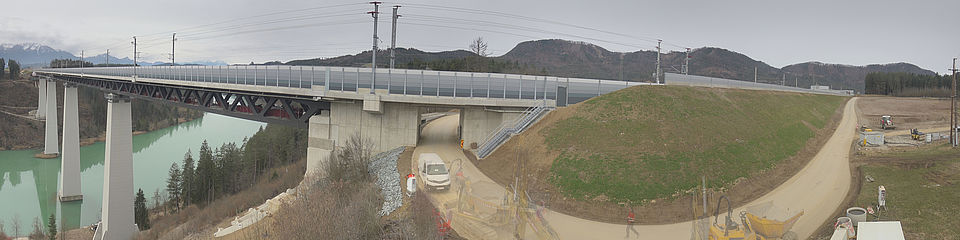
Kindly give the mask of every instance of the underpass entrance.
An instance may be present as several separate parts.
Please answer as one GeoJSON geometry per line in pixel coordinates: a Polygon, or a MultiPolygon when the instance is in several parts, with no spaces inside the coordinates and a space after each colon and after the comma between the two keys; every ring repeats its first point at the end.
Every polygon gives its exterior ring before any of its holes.
{"type": "Polygon", "coordinates": [[[460,139],[462,139],[462,108],[438,107],[421,107],[419,110],[419,121],[417,141],[417,145],[428,144],[460,144],[460,139]]]}

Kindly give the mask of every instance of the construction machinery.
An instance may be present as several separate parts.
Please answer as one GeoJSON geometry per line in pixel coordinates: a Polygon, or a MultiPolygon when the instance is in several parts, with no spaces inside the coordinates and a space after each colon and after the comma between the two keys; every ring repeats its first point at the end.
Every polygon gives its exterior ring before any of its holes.
{"type": "Polygon", "coordinates": [[[925,136],[924,137],[924,133],[919,131],[917,128],[913,128],[912,130],[911,128],[911,136],[913,140],[919,141],[923,141],[925,136]]]}
{"type": "Polygon", "coordinates": [[[482,188],[486,185],[497,185],[492,183],[475,182],[471,181],[458,171],[454,176],[458,189],[458,200],[451,210],[454,219],[452,223],[459,233],[469,239],[503,239],[507,238],[522,239],[537,239],[548,240],[559,239],[558,235],[543,216],[546,210],[542,203],[537,205],[531,198],[527,189],[527,179],[523,173],[526,165],[526,159],[518,158],[517,166],[515,170],[515,183],[508,186],[507,190],[499,197],[478,194],[475,189],[482,188]]]}
{"type": "Polygon", "coordinates": [[[789,231],[799,218],[803,215],[803,211],[783,221],[764,218],[742,210],[739,215],[740,219],[740,224],[732,219],[732,210],[729,200],[726,196],[722,196],[718,199],[716,210],[714,216],[714,222],[708,229],[708,240],[773,240],[777,239],[788,240],[794,240],[799,239],[795,232],[789,231]],[[728,211],[722,223],[719,220],[720,203],[726,199],[728,211]]]}
{"type": "Polygon", "coordinates": [[[895,128],[894,124],[892,120],[892,117],[888,115],[883,115],[882,117],[881,115],[880,124],[882,129],[885,130],[889,128],[890,129],[891,129],[895,128]]]}

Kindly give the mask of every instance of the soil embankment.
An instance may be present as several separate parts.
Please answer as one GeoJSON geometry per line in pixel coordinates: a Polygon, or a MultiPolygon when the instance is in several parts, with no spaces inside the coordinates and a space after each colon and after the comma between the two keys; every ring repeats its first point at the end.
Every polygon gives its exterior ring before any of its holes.
{"type": "MultiPolygon", "coordinates": [[[[757,215],[781,220],[803,210],[804,214],[792,228],[802,240],[813,234],[814,230],[833,218],[836,210],[843,206],[843,199],[851,185],[850,156],[851,146],[856,136],[857,115],[854,110],[856,97],[846,103],[842,110],[842,116],[836,128],[810,161],[803,165],[799,171],[786,177],[790,178],[767,193],[741,207],[733,208],[732,212],[748,211],[757,215]]],[[[624,239],[624,230],[631,230],[624,223],[608,223],[590,220],[554,211],[547,210],[540,212],[543,222],[547,223],[562,239],[624,239]]],[[[643,234],[630,239],[684,239],[691,236],[693,225],[691,221],[677,223],[652,225],[637,225],[631,228],[643,234]]],[[[461,168],[463,177],[474,184],[470,196],[492,196],[494,201],[505,192],[504,186],[499,184],[485,185],[481,188],[476,188],[479,184],[493,181],[475,167],[472,162],[464,161],[461,168]]],[[[434,145],[430,150],[420,146],[415,150],[435,152],[451,164],[454,159],[465,157],[456,144],[434,145]]],[[[437,206],[447,206],[455,209],[458,189],[455,185],[451,191],[429,194],[437,206]]],[[[471,230],[485,230],[482,225],[459,226],[455,219],[453,227],[459,232],[467,232],[471,230]]],[[[638,219],[657,217],[646,214],[638,214],[638,219]]],[[[448,132],[455,132],[455,128],[449,128],[448,132]]],[[[520,159],[533,160],[520,155],[520,159]]],[[[453,171],[460,174],[455,167],[453,171]]],[[[511,228],[497,228],[502,230],[511,228]]]]}
{"type": "Polygon", "coordinates": [[[480,161],[479,168],[499,184],[507,185],[513,182],[514,168],[518,154],[528,159],[526,174],[532,175],[530,194],[537,200],[543,200],[550,209],[580,218],[611,223],[622,223],[625,215],[625,206],[629,203],[641,217],[637,220],[642,224],[662,224],[688,221],[693,218],[691,205],[692,191],[700,186],[701,176],[706,176],[711,205],[719,195],[727,195],[735,207],[742,205],[772,191],[798,172],[813,158],[834,132],[840,120],[846,98],[831,96],[761,91],[663,86],[631,88],[609,94],[572,106],[554,111],[522,134],[511,139],[488,158],[480,161]]]}

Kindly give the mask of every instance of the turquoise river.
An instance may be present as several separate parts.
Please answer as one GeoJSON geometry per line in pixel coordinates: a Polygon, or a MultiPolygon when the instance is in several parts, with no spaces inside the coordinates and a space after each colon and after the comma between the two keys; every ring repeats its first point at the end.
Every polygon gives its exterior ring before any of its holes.
{"type": "MultiPolygon", "coordinates": [[[[100,218],[103,179],[104,143],[98,142],[91,145],[81,147],[81,174],[83,201],[60,203],[56,199],[58,189],[60,165],[60,158],[48,159],[39,159],[33,157],[40,149],[0,151],[0,222],[8,235],[14,234],[14,223],[18,222],[21,236],[28,234],[33,228],[33,221],[38,220],[45,224],[49,215],[55,215],[60,229],[71,229],[96,223],[100,218]]],[[[185,153],[190,150],[195,160],[202,141],[207,140],[212,149],[229,142],[235,142],[239,145],[242,141],[256,133],[263,123],[207,113],[201,118],[174,126],[134,136],[133,140],[134,182],[135,189],[143,189],[149,206],[153,205],[153,198],[157,189],[163,194],[168,176],[168,171],[172,163],[182,164],[185,153]]]]}

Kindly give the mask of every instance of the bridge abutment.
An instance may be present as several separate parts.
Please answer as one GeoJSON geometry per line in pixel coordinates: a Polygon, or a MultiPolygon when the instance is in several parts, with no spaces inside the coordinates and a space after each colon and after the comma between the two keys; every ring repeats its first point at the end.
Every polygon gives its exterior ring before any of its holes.
{"type": "Polygon", "coordinates": [[[46,89],[45,100],[44,99],[45,105],[46,118],[45,127],[45,144],[43,153],[49,155],[54,155],[59,153],[58,129],[57,104],[57,100],[56,83],[50,79],[48,82],[44,84],[46,89]]]}
{"type": "Polygon", "coordinates": [[[77,85],[70,83],[64,83],[63,132],[63,137],[61,157],[61,161],[59,201],[73,201],[82,199],[80,168],[80,153],[78,111],[78,98],[77,85]]]}
{"type": "Polygon", "coordinates": [[[133,178],[132,137],[131,106],[130,97],[114,94],[107,94],[108,105],[107,110],[107,122],[105,150],[103,195],[101,213],[102,220],[93,239],[130,239],[137,231],[134,221],[133,202],[134,193],[133,178]]]}
{"type": "Polygon", "coordinates": [[[513,109],[505,108],[489,109],[485,107],[464,107],[461,113],[461,137],[464,142],[464,148],[473,150],[471,146],[475,145],[479,146],[482,145],[485,138],[498,129],[504,122],[512,122],[519,118],[522,114],[523,109],[517,108],[513,109]]]}
{"type": "Polygon", "coordinates": [[[372,142],[372,152],[379,152],[402,146],[415,146],[417,142],[419,119],[419,105],[386,102],[352,101],[343,102],[332,102],[330,111],[324,111],[310,118],[307,155],[307,176],[322,178],[325,174],[323,166],[329,161],[330,154],[338,147],[342,147],[355,135],[366,141],[372,142]]]}

